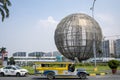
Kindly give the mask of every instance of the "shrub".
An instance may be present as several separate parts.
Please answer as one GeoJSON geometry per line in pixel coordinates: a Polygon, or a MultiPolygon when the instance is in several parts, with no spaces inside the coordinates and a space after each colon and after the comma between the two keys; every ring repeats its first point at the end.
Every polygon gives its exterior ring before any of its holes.
{"type": "Polygon", "coordinates": [[[108,66],[112,69],[117,69],[119,65],[119,61],[117,60],[111,60],[108,62],[108,66]]]}

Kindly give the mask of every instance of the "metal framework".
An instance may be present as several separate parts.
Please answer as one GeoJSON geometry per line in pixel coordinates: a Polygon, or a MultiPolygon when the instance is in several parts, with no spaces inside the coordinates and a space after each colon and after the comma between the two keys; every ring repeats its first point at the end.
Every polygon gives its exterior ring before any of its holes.
{"type": "Polygon", "coordinates": [[[61,53],[62,54],[67,58],[73,60],[75,60],[76,57],[79,61],[85,60],[91,57],[93,57],[93,42],[94,38],[93,34],[95,34],[95,37],[96,49],[99,49],[101,43],[102,37],[102,32],[100,27],[98,23],[91,17],[85,14],[79,13],[75,13],[77,14],[73,14],[69,15],[63,19],[61,21],[57,26],[55,33],[54,39],[55,37],[55,43],[58,49],[61,53]]]}

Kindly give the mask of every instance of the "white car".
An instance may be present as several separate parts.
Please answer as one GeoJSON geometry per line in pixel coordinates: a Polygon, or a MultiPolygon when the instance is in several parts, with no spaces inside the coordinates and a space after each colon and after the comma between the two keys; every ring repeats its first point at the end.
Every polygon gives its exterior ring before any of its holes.
{"type": "Polygon", "coordinates": [[[11,75],[20,76],[26,76],[28,74],[28,70],[24,69],[21,68],[17,66],[10,65],[2,68],[0,68],[0,76],[10,75],[13,76],[11,75]]]}

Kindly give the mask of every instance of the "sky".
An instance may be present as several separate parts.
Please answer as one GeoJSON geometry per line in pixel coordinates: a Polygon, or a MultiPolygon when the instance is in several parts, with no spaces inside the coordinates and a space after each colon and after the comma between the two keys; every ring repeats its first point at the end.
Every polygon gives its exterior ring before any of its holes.
{"type": "MultiPolygon", "coordinates": [[[[92,7],[93,1],[94,0],[10,0],[13,6],[9,7],[10,13],[10,17],[4,20],[4,22],[0,21],[0,47],[6,47],[9,54],[10,55],[16,52],[25,52],[29,53],[30,52],[34,52],[38,51],[47,52],[56,51],[57,49],[55,45],[54,38],[54,33],[58,23],[65,17],[71,14],[76,13],[84,13],[90,16],[92,16],[92,13],[90,9],[92,7]]],[[[94,17],[99,24],[102,30],[103,34],[103,36],[109,36],[120,35],[120,21],[119,23],[120,15],[120,8],[119,6],[120,0],[96,0],[94,10],[94,17]]],[[[1,16],[0,14],[0,18],[1,20],[1,16]]]]}

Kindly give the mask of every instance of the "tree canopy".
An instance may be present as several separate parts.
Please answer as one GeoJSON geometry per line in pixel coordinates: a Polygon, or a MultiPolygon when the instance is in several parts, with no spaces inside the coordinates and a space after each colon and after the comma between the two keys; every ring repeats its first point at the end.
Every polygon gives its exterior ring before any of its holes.
{"type": "Polygon", "coordinates": [[[8,6],[11,6],[11,2],[8,0],[0,0],[0,11],[2,18],[1,16],[3,22],[4,20],[4,19],[9,17],[9,11],[8,6]]]}
{"type": "Polygon", "coordinates": [[[14,57],[10,57],[9,60],[8,65],[15,65],[15,62],[14,57]]]}
{"type": "Polygon", "coordinates": [[[0,48],[0,54],[5,53],[7,52],[5,47],[1,47],[3,48],[0,48]]]}

